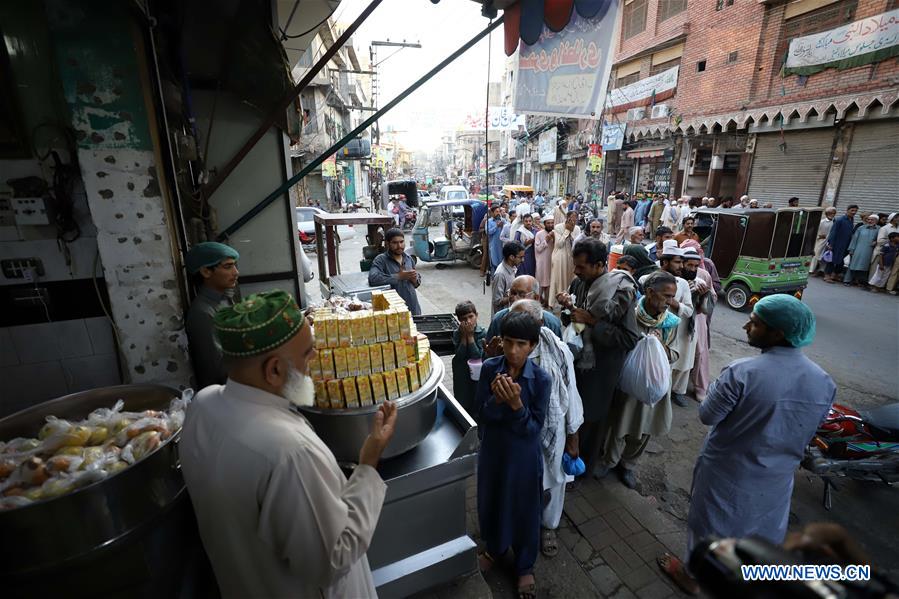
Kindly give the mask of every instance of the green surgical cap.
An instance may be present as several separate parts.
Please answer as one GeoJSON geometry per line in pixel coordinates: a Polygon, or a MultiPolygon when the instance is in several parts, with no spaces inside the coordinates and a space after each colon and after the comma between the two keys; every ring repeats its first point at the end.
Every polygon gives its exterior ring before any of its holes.
{"type": "Polygon", "coordinates": [[[816,330],[816,322],[814,314],[808,306],[791,295],[775,294],[761,298],[754,306],[753,313],[769,327],[783,332],[786,341],[791,345],[796,348],[807,346],[813,342],[816,330]]]}
{"type": "Polygon", "coordinates": [[[202,267],[212,267],[217,265],[226,259],[230,259],[239,260],[239,253],[234,249],[224,244],[216,242],[202,242],[191,248],[186,257],[186,267],[190,275],[196,274],[202,267]]]}

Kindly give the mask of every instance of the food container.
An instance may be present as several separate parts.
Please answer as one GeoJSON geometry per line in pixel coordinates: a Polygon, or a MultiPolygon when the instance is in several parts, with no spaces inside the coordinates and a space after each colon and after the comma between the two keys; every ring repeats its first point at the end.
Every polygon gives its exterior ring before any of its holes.
{"type": "MultiPolygon", "coordinates": [[[[436,420],[437,404],[437,387],[443,379],[445,367],[442,360],[431,352],[431,371],[426,381],[422,381],[419,389],[396,400],[398,412],[396,429],[393,437],[382,455],[386,459],[402,454],[417,446],[431,431],[436,420]]],[[[362,445],[370,432],[377,405],[350,409],[321,409],[313,407],[297,407],[309,421],[317,434],[331,450],[339,462],[357,462],[362,445]]]]}
{"type": "MultiPolygon", "coordinates": [[[[170,596],[177,593],[187,563],[201,550],[195,520],[180,470],[177,449],[179,430],[149,455],[123,471],[59,497],[0,512],[0,572],[5,596],[100,596],[111,593],[126,596],[170,596]]],[[[21,436],[35,436],[49,415],[78,421],[97,408],[111,406],[121,398],[127,411],[167,408],[172,400],[181,394],[175,389],[156,385],[124,385],[81,392],[39,404],[0,420],[0,438],[7,440],[21,436]]]]}
{"type": "Polygon", "coordinates": [[[471,380],[475,381],[479,380],[481,370],[483,363],[483,359],[469,359],[467,363],[469,368],[471,380]]]}

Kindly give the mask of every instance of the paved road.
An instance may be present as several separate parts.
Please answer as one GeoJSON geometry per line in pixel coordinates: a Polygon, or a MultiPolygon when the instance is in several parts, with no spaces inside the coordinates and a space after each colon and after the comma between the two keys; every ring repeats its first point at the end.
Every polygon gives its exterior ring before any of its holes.
{"type": "MultiPolygon", "coordinates": [[[[806,349],[806,354],[828,372],[839,384],[842,389],[855,391],[852,396],[874,394],[881,397],[871,399],[881,404],[884,399],[899,400],[897,393],[897,372],[899,365],[899,298],[885,294],[875,294],[855,288],[847,288],[840,284],[826,284],[820,279],[812,279],[803,299],[814,311],[817,322],[817,332],[815,342],[806,349]]],[[[741,328],[747,320],[747,314],[729,309],[722,301],[713,318],[713,332],[741,341],[745,340],[745,333],[741,328]]]]}

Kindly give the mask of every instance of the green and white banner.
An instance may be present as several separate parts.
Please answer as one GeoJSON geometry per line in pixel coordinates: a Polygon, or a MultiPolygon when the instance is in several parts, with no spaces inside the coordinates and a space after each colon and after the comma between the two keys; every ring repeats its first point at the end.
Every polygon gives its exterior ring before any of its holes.
{"type": "Polygon", "coordinates": [[[894,56],[899,56],[899,8],[879,15],[859,20],[838,28],[793,39],[790,43],[784,67],[784,74],[810,75],[831,68],[843,69],[881,61],[894,56]]]}

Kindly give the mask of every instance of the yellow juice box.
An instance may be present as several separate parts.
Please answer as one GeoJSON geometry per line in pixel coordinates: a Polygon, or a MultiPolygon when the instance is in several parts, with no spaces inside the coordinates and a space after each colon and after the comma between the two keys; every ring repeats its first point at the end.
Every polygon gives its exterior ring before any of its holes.
{"type": "Polygon", "coordinates": [[[321,380],[322,376],[320,362],[320,357],[316,355],[308,361],[307,364],[308,375],[314,380],[321,380]]]}
{"type": "Polygon", "coordinates": [[[388,304],[386,299],[384,296],[385,291],[381,290],[377,290],[372,292],[372,303],[374,310],[381,310],[386,309],[388,304]]]}
{"type": "Polygon", "coordinates": [[[399,395],[397,385],[397,383],[394,371],[387,371],[382,374],[388,399],[393,400],[397,399],[399,395]]]}
{"type": "Polygon", "coordinates": [[[360,407],[358,393],[357,395],[356,381],[355,377],[349,377],[342,380],[341,383],[342,388],[347,409],[350,408],[360,407]]]}
{"type": "Polygon", "coordinates": [[[404,340],[400,339],[393,342],[395,348],[396,364],[397,368],[404,368],[408,363],[408,359],[406,350],[406,346],[404,340]]]}
{"type": "Polygon", "coordinates": [[[335,378],[335,373],[333,357],[333,350],[329,348],[325,348],[318,351],[318,358],[322,380],[330,380],[335,378]]]}
{"type": "Polygon", "coordinates": [[[419,379],[422,384],[427,381],[429,376],[430,372],[429,364],[424,361],[426,360],[421,360],[417,362],[417,367],[419,375],[419,379]]]}
{"type": "Polygon", "coordinates": [[[410,393],[409,383],[405,367],[396,369],[394,372],[397,383],[398,392],[400,396],[404,396],[410,393]]]}
{"type": "Polygon", "coordinates": [[[381,344],[383,359],[383,368],[384,372],[394,370],[396,367],[396,360],[394,346],[393,342],[385,342],[381,344]]]}
{"type": "Polygon", "coordinates": [[[373,312],[369,310],[364,310],[358,318],[361,322],[361,335],[362,341],[356,343],[359,345],[365,345],[373,343],[376,341],[376,333],[373,312]]]}
{"type": "Polygon", "coordinates": [[[370,357],[371,374],[381,373],[384,369],[382,352],[380,344],[376,344],[368,346],[370,357]]]}
{"type": "Polygon", "coordinates": [[[325,319],[327,342],[327,347],[334,348],[339,346],[338,322],[337,317],[333,315],[325,319]]]}
{"type": "MultiPolygon", "coordinates": [[[[346,347],[348,376],[353,377],[359,374],[359,347],[346,347]]],[[[369,352],[365,351],[366,359],[369,352]]]]}
{"type": "Polygon", "coordinates": [[[315,407],[326,409],[330,407],[327,391],[327,387],[325,381],[314,381],[315,397],[314,403],[315,407]]]}
{"type": "Polygon", "coordinates": [[[370,378],[372,390],[372,398],[375,405],[382,403],[387,399],[386,392],[384,385],[384,380],[382,374],[373,374],[370,378]]]}
{"type": "Polygon", "coordinates": [[[363,345],[366,343],[364,330],[363,311],[355,312],[350,315],[350,325],[352,337],[352,344],[355,346],[363,345]]]}
{"type": "Polygon", "coordinates": [[[381,342],[387,341],[389,338],[387,326],[387,317],[385,312],[375,312],[373,316],[374,318],[376,341],[381,342]]]}
{"type": "Polygon", "coordinates": [[[399,321],[397,312],[393,309],[385,311],[387,320],[388,339],[392,341],[400,338],[399,321]]]}
{"type": "Polygon", "coordinates": [[[407,358],[407,362],[414,363],[417,359],[417,341],[414,339],[407,339],[402,340],[404,341],[404,350],[406,354],[407,358]]]}
{"type": "Polygon", "coordinates": [[[326,382],[326,384],[328,393],[329,405],[331,409],[340,409],[345,407],[342,394],[341,384],[340,380],[333,379],[326,382]]]}
{"type": "Polygon", "coordinates": [[[336,348],[333,350],[335,370],[335,377],[339,379],[346,378],[348,376],[347,348],[336,348]]]}
{"type": "Polygon", "coordinates": [[[413,364],[406,367],[406,371],[409,381],[410,392],[415,392],[420,388],[420,384],[417,366],[413,364]]]}
{"type": "Polygon", "coordinates": [[[327,328],[326,321],[323,317],[316,316],[313,329],[314,339],[314,347],[317,349],[321,349],[327,347],[327,328]]]}
{"type": "Polygon", "coordinates": [[[411,315],[408,309],[404,308],[397,309],[397,314],[400,332],[400,336],[403,338],[411,338],[411,315]]]}
{"type": "Polygon", "coordinates": [[[371,365],[369,348],[365,345],[356,347],[358,367],[358,375],[364,375],[366,376],[371,374],[371,365]]]}
{"type": "Polygon", "coordinates": [[[370,377],[366,375],[356,376],[356,381],[357,385],[359,402],[361,407],[369,406],[373,405],[372,388],[371,389],[370,377]]]}
{"type": "Polygon", "coordinates": [[[338,327],[338,343],[340,347],[350,347],[352,344],[352,336],[351,319],[346,315],[338,317],[337,321],[338,327]]]}

